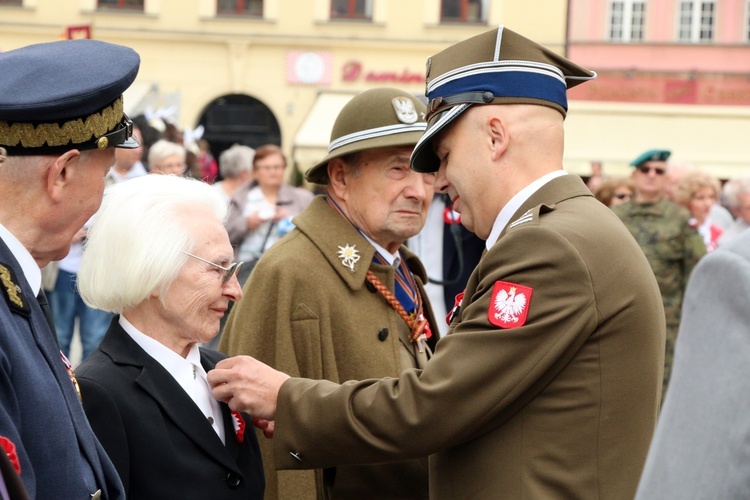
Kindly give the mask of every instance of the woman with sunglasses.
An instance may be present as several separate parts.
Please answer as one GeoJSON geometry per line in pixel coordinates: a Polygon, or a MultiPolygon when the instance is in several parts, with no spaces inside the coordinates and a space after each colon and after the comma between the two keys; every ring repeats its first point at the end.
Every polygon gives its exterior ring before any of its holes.
{"type": "Polygon", "coordinates": [[[149,175],[115,185],[107,191],[100,212],[90,228],[78,277],[81,296],[91,306],[117,314],[98,349],[76,370],[83,405],[93,429],[115,465],[129,499],[182,498],[241,499],[262,498],[264,490],[263,464],[249,416],[236,413],[212,397],[205,376],[224,355],[201,347],[218,333],[220,321],[230,302],[239,300],[243,295],[236,277],[242,263],[233,263],[233,250],[223,223],[227,210],[226,203],[212,187],[200,181],[178,177],[149,175]]]}
{"type": "Polygon", "coordinates": [[[617,206],[630,200],[634,192],[633,182],[630,178],[620,177],[610,178],[603,181],[594,193],[597,200],[609,207],[617,206]]]}

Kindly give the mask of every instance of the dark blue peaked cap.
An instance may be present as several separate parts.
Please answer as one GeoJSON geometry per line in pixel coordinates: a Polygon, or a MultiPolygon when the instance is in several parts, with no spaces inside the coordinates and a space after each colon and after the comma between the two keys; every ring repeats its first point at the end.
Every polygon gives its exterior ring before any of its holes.
{"type": "Polygon", "coordinates": [[[123,93],[135,80],[141,59],[133,49],[96,40],[67,40],[32,45],[0,53],[0,145],[10,155],[59,154],[71,149],[88,150],[112,147],[133,148],[138,146],[138,141],[132,137],[132,123],[123,110],[123,93]]]}

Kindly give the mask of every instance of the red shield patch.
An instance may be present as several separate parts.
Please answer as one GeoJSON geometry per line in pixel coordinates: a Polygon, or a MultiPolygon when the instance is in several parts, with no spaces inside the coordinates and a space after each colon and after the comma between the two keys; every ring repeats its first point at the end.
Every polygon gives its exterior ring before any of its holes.
{"type": "Polygon", "coordinates": [[[530,300],[533,290],[531,288],[507,282],[497,281],[494,286],[488,310],[488,318],[491,324],[499,327],[508,329],[523,326],[526,322],[530,300]]]}
{"type": "Polygon", "coordinates": [[[5,453],[16,471],[20,476],[21,470],[20,464],[14,443],[7,438],[0,435],[0,452],[5,453]]]}

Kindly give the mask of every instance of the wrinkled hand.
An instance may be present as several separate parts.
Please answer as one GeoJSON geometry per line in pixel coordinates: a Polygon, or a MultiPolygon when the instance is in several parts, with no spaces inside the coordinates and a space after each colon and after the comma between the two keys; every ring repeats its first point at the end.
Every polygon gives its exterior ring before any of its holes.
{"type": "Polygon", "coordinates": [[[277,400],[280,388],[285,381],[290,378],[287,374],[278,371],[249,356],[237,356],[221,360],[208,374],[208,380],[215,398],[228,404],[231,409],[249,413],[254,417],[271,421],[275,419],[277,400]]]}

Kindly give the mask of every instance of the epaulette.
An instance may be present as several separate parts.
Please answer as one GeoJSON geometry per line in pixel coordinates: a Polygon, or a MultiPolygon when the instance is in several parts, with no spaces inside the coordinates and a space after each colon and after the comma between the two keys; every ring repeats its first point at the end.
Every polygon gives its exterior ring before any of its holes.
{"type": "Polygon", "coordinates": [[[17,280],[12,267],[0,263],[0,288],[10,309],[28,318],[31,314],[31,310],[21,288],[17,283],[17,280]]]}
{"type": "Polygon", "coordinates": [[[517,219],[509,224],[509,229],[528,222],[533,221],[535,217],[534,208],[528,210],[517,219]]]}

